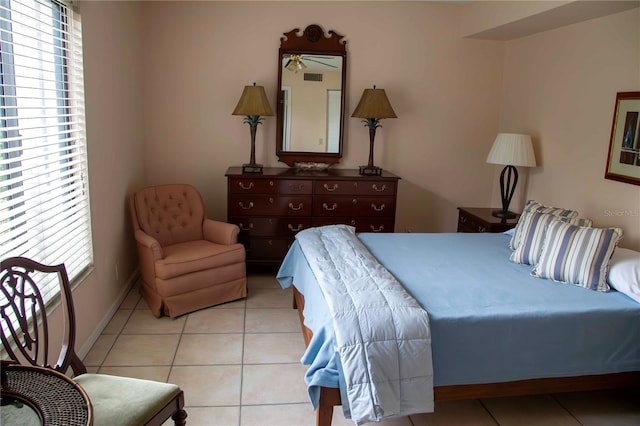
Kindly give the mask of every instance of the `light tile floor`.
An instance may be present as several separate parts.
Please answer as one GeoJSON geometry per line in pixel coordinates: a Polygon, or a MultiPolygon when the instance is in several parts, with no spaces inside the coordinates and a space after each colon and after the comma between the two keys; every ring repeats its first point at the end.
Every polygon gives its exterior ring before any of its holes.
{"type": "MultiPolygon", "coordinates": [[[[309,403],[303,378],[306,369],[299,361],[305,347],[296,310],[292,309],[291,291],[281,290],[273,275],[261,273],[249,275],[249,294],[247,299],[199,311],[174,319],[153,317],[134,287],[84,360],[89,371],[172,382],[184,389],[188,425],[281,426],[315,425],[315,415],[309,403]]],[[[510,398],[436,402],[436,412],[380,422],[384,426],[545,425],[600,425],[605,426],[640,425],[640,388],[633,391],[590,392],[510,398]]],[[[352,425],[337,407],[334,411],[333,426],[352,425]]]]}

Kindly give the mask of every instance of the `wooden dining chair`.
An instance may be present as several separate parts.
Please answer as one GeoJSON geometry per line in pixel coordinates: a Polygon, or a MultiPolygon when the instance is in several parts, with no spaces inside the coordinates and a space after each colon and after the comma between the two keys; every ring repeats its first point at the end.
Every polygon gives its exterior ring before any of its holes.
{"type": "Polygon", "coordinates": [[[69,279],[64,265],[47,266],[23,257],[13,257],[1,261],[0,270],[1,289],[0,300],[0,324],[2,328],[1,338],[4,351],[12,360],[21,364],[49,368],[65,374],[71,369],[74,379],[88,394],[93,410],[93,422],[94,426],[107,425],[161,425],[170,417],[176,425],[185,425],[187,414],[184,409],[184,393],[177,385],[154,381],[99,374],[89,374],[75,351],[76,322],[69,279]],[[61,300],[60,309],[52,309],[43,299],[43,286],[38,284],[52,278],[58,280],[61,300]],[[49,354],[58,346],[51,341],[54,333],[62,334],[61,351],[54,356],[49,354]],[[53,321],[64,323],[60,330],[49,328],[53,321]]]}

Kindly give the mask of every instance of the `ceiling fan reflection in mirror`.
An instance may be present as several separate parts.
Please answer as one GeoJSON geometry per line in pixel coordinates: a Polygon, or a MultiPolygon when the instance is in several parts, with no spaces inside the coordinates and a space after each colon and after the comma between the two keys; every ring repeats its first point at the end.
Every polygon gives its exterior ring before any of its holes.
{"type": "Polygon", "coordinates": [[[330,69],[337,69],[341,66],[336,62],[341,60],[341,57],[331,56],[306,55],[304,54],[292,54],[288,55],[286,53],[283,57],[283,67],[295,73],[308,68],[318,71],[330,69]]]}

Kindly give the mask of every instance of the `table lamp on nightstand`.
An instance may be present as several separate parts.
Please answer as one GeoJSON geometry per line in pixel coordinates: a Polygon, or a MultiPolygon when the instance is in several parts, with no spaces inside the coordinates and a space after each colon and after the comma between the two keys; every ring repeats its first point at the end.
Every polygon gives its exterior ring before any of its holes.
{"type": "Polygon", "coordinates": [[[509,212],[509,205],[513,196],[518,180],[518,173],[515,166],[532,167],[536,167],[536,161],[530,136],[525,134],[503,133],[499,133],[496,138],[486,160],[487,163],[505,165],[500,176],[500,186],[502,209],[493,211],[492,215],[500,218],[507,219],[516,217],[516,213],[509,212]]]}
{"type": "Polygon", "coordinates": [[[256,86],[254,82],[252,86],[245,86],[244,90],[238,103],[232,114],[233,115],[245,115],[244,123],[249,123],[251,135],[251,147],[250,162],[242,165],[243,173],[262,173],[263,169],[262,164],[256,164],[255,159],[255,138],[257,126],[262,122],[261,116],[274,116],[267,98],[263,86],[256,86]]]}

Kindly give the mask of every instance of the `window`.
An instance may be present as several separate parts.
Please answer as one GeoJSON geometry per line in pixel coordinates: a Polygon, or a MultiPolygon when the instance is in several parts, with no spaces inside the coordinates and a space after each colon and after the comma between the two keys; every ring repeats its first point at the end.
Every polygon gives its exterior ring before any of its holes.
{"type": "MultiPolygon", "coordinates": [[[[24,256],[45,264],[65,264],[71,280],[80,276],[93,264],[88,187],[80,17],[66,4],[49,0],[1,0],[0,5],[0,65],[1,69],[0,94],[0,259],[15,256],[24,256]]],[[[57,282],[52,281],[50,290],[43,292],[46,301],[54,300],[58,293],[57,282]]]]}

